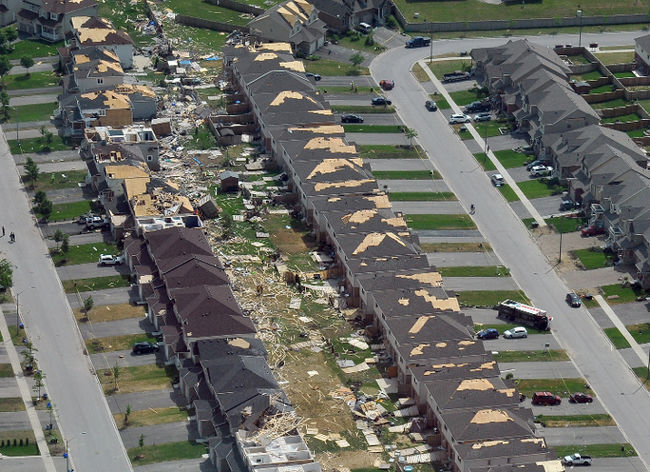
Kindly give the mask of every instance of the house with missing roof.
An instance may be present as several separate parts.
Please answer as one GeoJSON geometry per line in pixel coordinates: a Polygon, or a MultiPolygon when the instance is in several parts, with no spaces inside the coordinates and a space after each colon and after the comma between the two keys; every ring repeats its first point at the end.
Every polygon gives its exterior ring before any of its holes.
{"type": "Polygon", "coordinates": [[[101,126],[109,126],[117,128],[133,124],[133,109],[129,97],[111,90],[98,90],[89,92],[70,95],[61,99],[59,103],[59,107],[55,114],[61,117],[63,125],[63,136],[81,139],[86,128],[101,126]]]}
{"type": "Polygon", "coordinates": [[[71,49],[78,49],[90,47],[95,47],[109,50],[115,53],[124,69],[130,69],[133,64],[133,57],[134,43],[128,34],[124,31],[115,28],[110,20],[96,16],[75,16],[69,20],[73,37],[71,47],[71,49]]]}
{"type": "Polygon", "coordinates": [[[68,73],[64,78],[64,95],[79,93],[83,93],[103,89],[110,88],[123,83],[125,75],[119,60],[113,51],[92,47],[73,51],[69,57],[69,62],[64,66],[68,73]]]}
{"type": "Polygon", "coordinates": [[[267,10],[247,24],[252,35],[264,41],[283,42],[291,44],[295,51],[299,51],[306,55],[312,54],[324,44],[327,26],[319,17],[317,8],[306,0],[288,0],[267,10]]]}
{"type": "Polygon", "coordinates": [[[21,0],[17,6],[17,12],[16,16],[19,32],[30,35],[34,35],[46,41],[54,42],[63,40],[72,29],[71,18],[78,16],[93,16],[97,14],[98,3],[94,0],[21,0]]]}

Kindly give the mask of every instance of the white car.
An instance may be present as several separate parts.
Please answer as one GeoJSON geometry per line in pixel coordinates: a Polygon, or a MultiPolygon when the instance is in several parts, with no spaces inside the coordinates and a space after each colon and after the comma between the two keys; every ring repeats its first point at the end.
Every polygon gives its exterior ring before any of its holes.
{"type": "Polygon", "coordinates": [[[509,330],[504,331],[503,336],[505,338],[512,338],[510,339],[519,338],[527,338],[528,333],[525,327],[516,327],[509,330]]]}
{"type": "Polygon", "coordinates": [[[500,173],[496,173],[491,176],[491,181],[495,187],[499,187],[505,185],[505,181],[503,177],[500,173]]]}
{"type": "Polygon", "coordinates": [[[122,256],[118,256],[107,254],[101,254],[99,258],[98,264],[102,266],[111,265],[121,265],[124,261],[124,257],[122,256]]]}
{"type": "Polygon", "coordinates": [[[451,115],[449,120],[449,124],[452,124],[467,123],[471,121],[471,118],[467,115],[461,113],[459,114],[453,114],[451,115]]]}
{"type": "Polygon", "coordinates": [[[536,165],[538,166],[533,166],[530,171],[531,175],[536,177],[547,176],[551,174],[553,172],[554,168],[552,166],[536,165]]]}

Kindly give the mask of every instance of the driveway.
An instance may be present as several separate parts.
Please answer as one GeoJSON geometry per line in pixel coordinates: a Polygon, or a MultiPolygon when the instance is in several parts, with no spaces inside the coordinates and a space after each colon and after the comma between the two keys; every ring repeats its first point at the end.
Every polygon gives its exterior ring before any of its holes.
{"type": "Polygon", "coordinates": [[[497,311],[492,309],[486,308],[471,308],[469,307],[462,310],[465,314],[471,316],[474,323],[477,324],[500,324],[505,322],[497,318],[497,311]]]}
{"type": "Polygon", "coordinates": [[[439,267],[464,266],[487,266],[502,265],[497,256],[492,252],[459,252],[455,253],[427,253],[427,257],[430,264],[439,267]]]}
{"type": "Polygon", "coordinates": [[[124,445],[127,449],[138,446],[140,436],[144,434],[144,445],[151,445],[192,440],[199,438],[195,422],[177,422],[173,423],[161,424],[155,426],[131,427],[121,431],[120,432],[124,445]]]}
{"type": "Polygon", "coordinates": [[[46,192],[49,200],[56,204],[80,201],[86,199],[90,196],[79,186],[61,189],[50,190],[46,192]]]}
{"type": "Polygon", "coordinates": [[[487,290],[493,291],[508,290],[517,290],[519,289],[511,277],[443,277],[443,288],[454,291],[487,290]]]}
{"type": "Polygon", "coordinates": [[[530,398],[526,398],[523,403],[523,405],[532,409],[534,415],[558,416],[569,415],[585,415],[606,414],[607,412],[600,401],[596,397],[592,403],[580,404],[573,404],[568,402],[568,398],[564,398],[560,405],[547,406],[533,405],[530,398]]]}
{"type": "Polygon", "coordinates": [[[359,145],[385,144],[392,145],[410,145],[410,140],[402,133],[346,133],[346,137],[349,142],[359,145]]]}
{"type": "Polygon", "coordinates": [[[84,339],[89,339],[93,337],[100,338],[133,334],[141,334],[144,332],[151,332],[153,327],[146,318],[129,318],[120,320],[94,323],[79,323],[79,328],[84,339]]]}
{"type": "Polygon", "coordinates": [[[71,235],[78,235],[83,232],[85,227],[75,222],[67,221],[69,222],[62,222],[48,223],[39,226],[42,232],[44,237],[52,237],[57,230],[60,230],[64,233],[71,235]]]}
{"type": "MultiPolygon", "coordinates": [[[[370,125],[397,125],[401,124],[401,122],[396,114],[392,113],[368,113],[364,114],[359,114],[364,120],[363,124],[370,125]]],[[[340,115],[339,113],[335,121],[340,122],[340,115]]]]}
{"type": "Polygon", "coordinates": [[[369,159],[370,166],[373,171],[388,171],[401,170],[405,171],[410,170],[432,170],[432,166],[429,160],[423,159],[369,159]]]}
{"type": "Polygon", "coordinates": [[[483,341],[486,351],[516,351],[539,350],[545,349],[546,344],[549,344],[549,349],[562,349],[553,335],[549,333],[550,334],[530,334],[527,338],[517,339],[506,339],[502,337],[498,339],[488,340],[483,341]]]}
{"type": "Polygon", "coordinates": [[[389,192],[448,192],[449,189],[446,183],[442,180],[377,180],[377,184],[380,189],[383,189],[389,192]]]}
{"type": "MultiPolygon", "coordinates": [[[[137,289],[133,287],[123,287],[94,291],[79,292],[83,298],[92,297],[94,301],[94,305],[108,305],[125,303],[129,303],[137,298],[137,289]]],[[[73,293],[74,294],[67,294],[67,298],[70,304],[74,308],[78,308],[82,305],[77,294],[73,293]]]]}
{"type": "MultiPolygon", "coordinates": [[[[109,231],[100,232],[92,232],[70,236],[69,241],[70,246],[85,244],[104,242],[112,242],[112,237],[109,231]]],[[[49,248],[55,248],[58,244],[52,239],[47,239],[46,243],[49,248]]]]}
{"type": "Polygon", "coordinates": [[[526,362],[498,363],[502,372],[512,372],[515,378],[524,379],[546,379],[569,378],[579,378],[580,375],[571,361],[562,361],[558,362],[526,362]]]}
{"type": "Polygon", "coordinates": [[[59,86],[55,86],[51,87],[46,87],[26,89],[10,90],[7,92],[10,97],[18,96],[31,95],[48,94],[52,94],[59,95],[63,93],[63,88],[59,86]]]}
{"type": "MultiPolygon", "coordinates": [[[[3,456],[0,459],[3,472],[46,472],[46,469],[40,456],[31,456],[17,457],[3,456]]],[[[66,472],[66,459],[60,456],[58,457],[51,457],[57,472],[66,472]]]]}
{"type": "Polygon", "coordinates": [[[407,214],[464,214],[465,211],[458,201],[415,201],[411,202],[395,201],[391,203],[394,211],[398,211],[407,214]]]}
{"type": "Polygon", "coordinates": [[[127,274],[129,273],[129,269],[127,265],[102,266],[96,263],[86,263],[88,264],[69,265],[59,266],[56,270],[61,280],[82,279],[127,274]]]}
{"type": "Polygon", "coordinates": [[[627,442],[617,426],[586,427],[548,428],[539,426],[537,430],[539,435],[544,436],[548,445],[553,446],[599,444],[606,444],[623,443],[627,442]]]}
{"type": "Polygon", "coordinates": [[[61,151],[54,151],[47,153],[27,153],[14,155],[13,158],[16,164],[19,165],[23,165],[29,156],[36,164],[45,163],[49,163],[67,161],[78,161],[83,162],[79,156],[78,150],[63,150],[61,151]]]}
{"type": "Polygon", "coordinates": [[[186,402],[179,390],[166,389],[162,390],[146,391],[134,393],[128,393],[112,395],[107,397],[108,404],[110,409],[113,414],[125,411],[130,404],[132,411],[142,410],[150,408],[164,408],[176,406],[184,406],[186,402]]]}
{"type": "MultiPolygon", "coordinates": [[[[86,163],[80,160],[75,161],[55,162],[45,162],[38,164],[39,171],[43,173],[58,172],[66,172],[74,170],[82,170],[82,171],[87,169],[86,163]]],[[[20,166],[19,171],[24,175],[24,170],[20,166]]]]}
{"type": "Polygon", "coordinates": [[[116,365],[123,367],[149,365],[153,365],[157,363],[160,365],[164,364],[164,354],[162,350],[155,354],[139,355],[137,356],[132,354],[131,350],[122,350],[120,351],[111,351],[102,353],[94,354],[90,356],[93,365],[96,370],[105,369],[109,369],[116,365]]]}
{"type": "Polygon", "coordinates": [[[20,393],[16,379],[13,377],[0,377],[0,398],[15,397],[20,397],[20,393]]]}
{"type": "MultiPolygon", "coordinates": [[[[421,240],[428,238],[443,238],[447,242],[452,242],[457,241],[459,242],[471,240],[476,240],[485,241],[479,230],[417,230],[415,232],[421,240]],[[449,241],[449,237],[453,239],[453,241],[449,241]]],[[[438,254],[448,254],[446,253],[435,253],[438,254]]]]}
{"type": "Polygon", "coordinates": [[[446,243],[451,242],[455,243],[468,242],[485,242],[485,239],[479,234],[475,236],[457,236],[453,238],[453,241],[450,241],[448,236],[423,236],[421,232],[417,232],[421,243],[446,243]]]}
{"type": "MultiPolygon", "coordinates": [[[[523,138],[521,136],[508,134],[509,135],[500,135],[488,138],[488,142],[489,146],[492,151],[507,150],[511,150],[520,147],[524,147],[528,145],[528,142],[523,138]]],[[[469,150],[472,154],[484,152],[485,148],[474,140],[469,140],[464,142],[469,150]]]]}
{"type": "Polygon", "coordinates": [[[627,458],[598,458],[594,459],[593,463],[589,468],[590,472],[610,472],[614,471],[619,472],[647,472],[646,468],[638,457],[631,457],[627,458]]]}
{"type": "Polygon", "coordinates": [[[208,459],[198,458],[200,459],[190,459],[179,461],[162,462],[141,466],[135,467],[135,472],[217,472],[217,470],[208,459]]]}
{"type": "Polygon", "coordinates": [[[10,102],[9,103],[11,107],[17,106],[54,103],[58,101],[58,94],[41,94],[39,95],[27,95],[14,97],[10,98],[10,102]]]}

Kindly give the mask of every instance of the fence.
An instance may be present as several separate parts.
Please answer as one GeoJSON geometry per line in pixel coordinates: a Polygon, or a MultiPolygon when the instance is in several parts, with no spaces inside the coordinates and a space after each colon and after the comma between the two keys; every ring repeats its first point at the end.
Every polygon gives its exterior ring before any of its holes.
{"type": "Polygon", "coordinates": [[[245,31],[249,28],[245,26],[234,25],[230,24],[213,21],[191,16],[177,14],[175,18],[176,22],[184,25],[226,32],[241,31],[245,31]]]}
{"type": "Polygon", "coordinates": [[[625,92],[621,89],[622,90],[615,90],[615,91],[596,94],[590,94],[582,95],[586,102],[590,104],[598,103],[612,100],[616,99],[623,98],[625,92]]]}
{"type": "Polygon", "coordinates": [[[240,12],[252,14],[256,16],[262,14],[265,10],[262,8],[251,5],[244,4],[237,1],[231,0],[204,0],[205,2],[213,5],[222,6],[229,9],[240,12]]]}

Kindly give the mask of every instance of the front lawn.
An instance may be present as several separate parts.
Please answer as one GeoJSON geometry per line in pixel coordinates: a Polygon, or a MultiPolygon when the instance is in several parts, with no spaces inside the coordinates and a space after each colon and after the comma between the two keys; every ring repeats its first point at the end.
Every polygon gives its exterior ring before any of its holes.
{"type": "Polygon", "coordinates": [[[40,58],[40,57],[55,56],[58,54],[58,48],[64,46],[64,42],[62,41],[54,43],[49,43],[44,41],[31,39],[24,39],[14,43],[14,50],[5,56],[10,60],[18,60],[23,57],[40,58]]]}
{"type": "MultiPolygon", "coordinates": [[[[492,121],[474,123],[472,124],[481,138],[501,136],[502,135],[501,128],[509,130],[509,124],[507,120],[492,120],[492,121]]],[[[454,127],[457,131],[462,140],[473,139],[471,134],[464,125],[455,125],[454,127]]]]}
{"type": "Polygon", "coordinates": [[[48,144],[45,137],[28,138],[17,140],[8,140],[9,147],[12,154],[33,153],[43,153],[47,152],[72,149],[72,147],[63,141],[61,137],[55,134],[52,138],[52,142],[48,144]]]}
{"type": "Polygon", "coordinates": [[[360,157],[367,159],[398,159],[405,158],[410,159],[419,158],[423,151],[419,146],[381,145],[358,145],[360,157]]]}
{"type": "Polygon", "coordinates": [[[131,393],[145,391],[158,390],[171,387],[171,382],[177,378],[178,372],[174,366],[168,366],[162,368],[152,364],[137,366],[119,367],[118,390],[115,391],[114,386],[113,369],[102,369],[97,371],[97,375],[104,389],[105,394],[122,393],[131,393]]]}
{"type": "MultiPolygon", "coordinates": [[[[49,222],[55,222],[75,220],[82,214],[87,213],[91,211],[91,202],[87,200],[81,200],[83,201],[72,202],[53,205],[53,210],[49,218],[49,222]]],[[[37,212],[36,215],[40,218],[44,217],[37,212]]]]}
{"type": "Polygon", "coordinates": [[[379,87],[361,86],[356,86],[353,88],[349,86],[330,86],[326,87],[322,86],[317,89],[323,93],[332,94],[367,94],[374,93],[381,90],[379,87]]]}
{"type": "MultiPolygon", "coordinates": [[[[35,186],[36,190],[48,191],[51,190],[77,187],[79,183],[84,181],[88,171],[72,170],[64,172],[40,173],[35,186]]],[[[23,183],[27,186],[31,186],[32,182],[29,176],[26,175],[22,176],[23,183]]]]}
{"type": "Polygon", "coordinates": [[[565,350],[532,350],[530,351],[500,351],[492,356],[500,363],[517,362],[545,362],[568,361],[570,359],[565,350]]]}
{"type": "Polygon", "coordinates": [[[499,187],[497,188],[500,192],[508,202],[512,202],[521,200],[519,198],[513,189],[513,188],[506,184],[499,187]]]}
{"type": "Polygon", "coordinates": [[[422,170],[409,170],[399,171],[373,171],[374,177],[378,180],[423,180],[440,179],[440,175],[436,171],[422,170]]]}
{"type": "Polygon", "coordinates": [[[475,290],[473,291],[463,291],[455,292],[461,305],[465,306],[486,307],[490,308],[507,299],[529,304],[531,302],[522,290],[511,290],[491,291],[475,290]]]}
{"type": "Polygon", "coordinates": [[[647,365],[642,367],[637,367],[632,369],[648,390],[649,388],[650,390],[650,378],[647,365]]]}
{"type": "Polygon", "coordinates": [[[25,410],[25,406],[24,402],[21,397],[0,397],[0,412],[8,412],[23,411],[25,410]]]}
{"type": "Polygon", "coordinates": [[[637,298],[641,296],[648,296],[649,293],[641,289],[637,289],[629,286],[623,287],[619,284],[608,285],[600,287],[601,290],[606,301],[610,304],[628,303],[636,301],[637,298]],[[615,298],[608,298],[613,297],[615,298]]]}
{"type": "Polygon", "coordinates": [[[528,156],[526,154],[512,150],[503,150],[499,151],[495,151],[494,153],[496,157],[502,165],[506,168],[511,168],[523,166],[528,160],[528,156]]]}
{"type": "Polygon", "coordinates": [[[19,123],[39,121],[49,121],[50,117],[58,106],[58,102],[53,102],[51,103],[35,104],[10,107],[9,113],[10,117],[7,121],[9,123],[19,123]]]}
{"type": "Polygon", "coordinates": [[[57,266],[61,265],[64,260],[66,264],[73,265],[86,263],[97,262],[101,254],[109,254],[116,255],[120,252],[115,245],[109,244],[102,242],[98,242],[80,245],[70,245],[68,252],[64,254],[54,248],[50,249],[50,254],[55,265],[57,266]]]}
{"type": "Polygon", "coordinates": [[[508,268],[501,266],[455,266],[451,267],[439,267],[438,270],[443,277],[507,277],[511,275],[508,268]]]}
{"type": "Polygon", "coordinates": [[[405,131],[405,127],[402,125],[376,125],[354,124],[345,124],[343,126],[345,133],[401,133],[405,131]]]}
{"type": "Polygon", "coordinates": [[[607,267],[613,265],[613,258],[612,254],[606,254],[601,248],[592,247],[592,248],[576,250],[572,252],[572,253],[581,263],[585,270],[589,270],[607,267]]]}
{"type": "Polygon", "coordinates": [[[177,407],[161,408],[131,411],[128,417],[128,424],[124,422],[125,413],[117,413],[113,415],[116,423],[121,430],[131,427],[149,426],[177,422],[182,422],[187,421],[188,416],[188,412],[177,407]]]}
{"type": "Polygon", "coordinates": [[[410,215],[405,215],[406,222],[411,229],[418,230],[449,230],[476,229],[476,226],[469,216],[465,214],[438,214],[434,215],[420,214],[412,214],[410,215]]]}
{"type": "Polygon", "coordinates": [[[145,333],[140,334],[124,335],[90,339],[86,341],[86,346],[90,354],[94,354],[102,352],[115,351],[131,349],[135,343],[142,342],[148,342],[155,343],[158,341],[155,337],[145,333]]]}
{"type": "Polygon", "coordinates": [[[643,344],[650,343],[650,323],[640,323],[642,324],[627,325],[627,329],[638,344],[643,344]]]}
{"type": "Polygon", "coordinates": [[[576,392],[584,392],[589,394],[595,396],[594,392],[584,386],[588,383],[582,378],[571,378],[559,379],[555,378],[553,379],[518,379],[517,383],[519,391],[529,397],[532,397],[534,393],[539,391],[550,392],[561,397],[568,397],[569,394],[576,392]]]}
{"type": "Polygon", "coordinates": [[[29,76],[22,74],[8,75],[4,76],[5,90],[15,90],[50,87],[54,87],[59,85],[60,78],[50,71],[43,71],[41,72],[34,72],[29,74],[29,76]]]}
{"type": "Polygon", "coordinates": [[[442,110],[450,109],[452,107],[451,106],[448,102],[443,96],[436,93],[437,94],[431,94],[430,96],[436,103],[439,109],[442,110]]]}
{"type": "Polygon", "coordinates": [[[83,309],[74,309],[73,311],[76,319],[80,321],[88,319],[89,321],[96,322],[101,322],[114,321],[131,318],[142,318],[146,316],[146,310],[144,306],[140,305],[133,305],[127,303],[123,304],[119,304],[96,306],[87,314],[83,312],[83,309]]]}
{"type": "Polygon", "coordinates": [[[479,153],[474,154],[475,159],[479,162],[484,171],[491,171],[496,170],[496,168],[492,161],[488,158],[487,154],[483,152],[479,152],[479,153]]]}
{"type": "Polygon", "coordinates": [[[421,243],[420,246],[423,252],[431,253],[438,252],[476,252],[493,251],[488,242],[442,242],[440,243],[421,243]]]}
{"type": "Polygon", "coordinates": [[[168,443],[139,447],[130,448],[127,451],[129,458],[135,467],[153,463],[200,458],[202,455],[207,453],[207,448],[205,444],[200,444],[193,441],[182,441],[180,442],[168,443]]]}
{"type": "Polygon", "coordinates": [[[450,92],[449,94],[454,102],[461,107],[483,98],[482,94],[480,98],[478,94],[478,89],[472,89],[470,90],[465,90],[450,92]]]}
{"type": "Polygon", "coordinates": [[[628,443],[615,443],[613,444],[565,445],[553,447],[558,456],[562,457],[576,453],[583,455],[588,455],[595,458],[618,457],[630,457],[638,455],[632,445],[628,443]]]}
{"type": "Polygon", "coordinates": [[[567,217],[563,216],[559,217],[549,218],[545,220],[546,223],[553,226],[559,233],[565,233],[577,231],[578,229],[586,224],[586,219],[578,217],[567,217]]]}
{"type": "Polygon", "coordinates": [[[395,111],[394,106],[378,106],[366,105],[368,106],[360,105],[332,105],[331,108],[332,112],[337,113],[348,113],[363,114],[394,113],[395,111]]]}
{"type": "Polygon", "coordinates": [[[617,424],[609,414],[588,414],[586,415],[554,415],[550,416],[544,415],[537,415],[534,421],[541,424],[545,427],[589,427],[612,426],[617,424]]]}
{"type": "Polygon", "coordinates": [[[72,293],[90,291],[95,291],[113,288],[124,287],[129,287],[131,283],[129,275],[114,275],[108,276],[91,278],[74,280],[74,279],[62,281],[63,288],[66,293],[72,293]]]}
{"type": "Polygon", "coordinates": [[[532,199],[546,197],[559,194],[567,188],[555,183],[554,179],[550,180],[546,179],[539,179],[537,180],[533,180],[518,182],[517,184],[521,190],[528,199],[532,199]]]}
{"type": "Polygon", "coordinates": [[[306,60],[304,62],[305,70],[308,72],[325,76],[352,76],[350,80],[354,80],[352,77],[360,75],[369,75],[369,69],[366,67],[355,67],[350,63],[340,62],[322,58],[316,61],[306,60]]]}
{"type": "Polygon", "coordinates": [[[393,192],[388,194],[391,201],[456,201],[457,199],[455,195],[451,192],[393,192]]]}
{"type": "Polygon", "coordinates": [[[430,63],[428,65],[430,69],[438,79],[442,79],[443,75],[448,73],[452,73],[459,70],[462,71],[468,71],[471,66],[471,59],[455,59],[453,60],[437,60],[430,63]]]}

